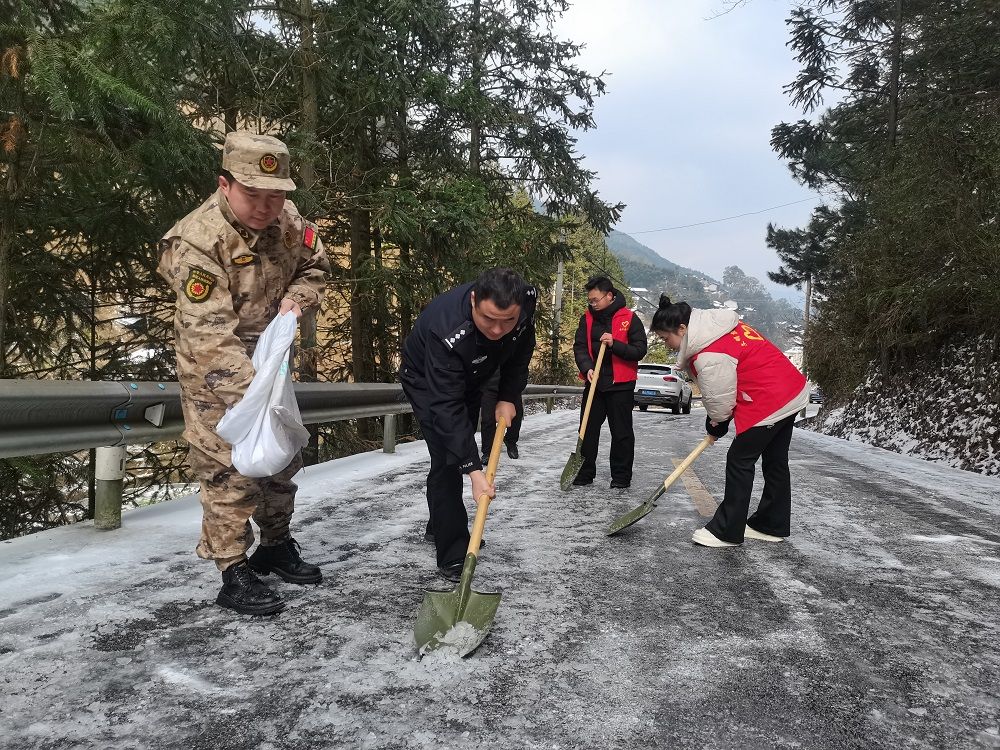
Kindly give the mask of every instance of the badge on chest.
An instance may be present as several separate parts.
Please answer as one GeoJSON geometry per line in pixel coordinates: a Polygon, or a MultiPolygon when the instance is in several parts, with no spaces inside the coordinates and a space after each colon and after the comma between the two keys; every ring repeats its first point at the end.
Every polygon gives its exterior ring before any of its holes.
{"type": "Polygon", "coordinates": [[[235,266],[240,267],[251,265],[257,262],[258,259],[256,255],[252,253],[245,253],[234,257],[232,261],[235,266]]]}

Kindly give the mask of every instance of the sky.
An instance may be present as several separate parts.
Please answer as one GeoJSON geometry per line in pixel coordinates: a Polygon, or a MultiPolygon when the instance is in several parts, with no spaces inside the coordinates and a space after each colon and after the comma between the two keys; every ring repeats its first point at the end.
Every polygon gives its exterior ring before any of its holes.
{"type": "Polygon", "coordinates": [[[736,265],[764,282],[773,295],[801,301],[801,293],[769,283],[765,274],[778,268],[777,256],[764,242],[768,220],[787,228],[805,225],[813,207],[820,203],[820,196],[797,184],[769,144],[771,128],[781,122],[801,119],[804,114],[792,108],[781,88],[794,79],[798,68],[786,44],[788,36],[784,21],[793,5],[789,0],[754,0],[725,14],[725,0],[575,0],[557,28],[557,34],[586,46],[578,62],[590,73],[607,72],[608,92],[595,103],[596,129],[579,134],[579,148],[588,167],[598,173],[597,189],[606,200],[628,204],[616,229],[627,233],[671,261],[721,278],[725,266],[736,265]],[[801,203],[734,220],[666,232],[645,232],[757,211],[804,199],[801,203]]]}

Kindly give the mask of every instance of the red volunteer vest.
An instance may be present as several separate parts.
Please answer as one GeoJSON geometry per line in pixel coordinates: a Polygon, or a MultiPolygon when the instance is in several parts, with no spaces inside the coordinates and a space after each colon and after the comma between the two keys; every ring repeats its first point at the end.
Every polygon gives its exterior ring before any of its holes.
{"type": "Polygon", "coordinates": [[[750,326],[741,322],[732,330],[707,346],[690,360],[692,374],[697,375],[696,364],[698,357],[706,351],[730,355],[737,360],[736,401],[734,412],[735,429],[737,434],[749,429],[778,411],[798,396],[806,384],[806,378],[781,351],[750,326]]]}
{"type": "MultiPolygon", "coordinates": [[[[628,332],[632,322],[633,313],[630,309],[623,307],[612,316],[611,325],[611,332],[613,339],[624,343],[628,343],[628,332]]],[[[616,356],[611,355],[613,378],[613,383],[620,383],[633,381],[637,379],[638,362],[626,361],[616,356]]],[[[589,309],[585,312],[586,320],[586,329],[588,348],[592,360],[596,363],[596,357],[593,347],[592,335],[593,317],[589,309]]],[[[585,374],[580,374],[580,379],[585,379],[585,374]]],[[[599,378],[599,373],[595,373],[595,378],[599,378]]],[[[612,353],[608,350],[605,357],[612,353]]]]}

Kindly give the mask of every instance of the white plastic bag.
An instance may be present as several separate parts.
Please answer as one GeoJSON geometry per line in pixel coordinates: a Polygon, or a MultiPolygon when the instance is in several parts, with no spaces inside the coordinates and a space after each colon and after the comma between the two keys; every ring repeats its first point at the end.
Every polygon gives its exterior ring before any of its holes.
{"type": "Polygon", "coordinates": [[[243,475],[249,477],[262,477],[274,475],[288,466],[298,451],[308,443],[309,433],[303,425],[295,397],[288,365],[289,350],[294,340],[297,324],[296,316],[290,312],[276,317],[261,334],[252,360],[255,370],[255,374],[242,400],[228,410],[216,428],[217,434],[231,445],[233,466],[243,475]]]}

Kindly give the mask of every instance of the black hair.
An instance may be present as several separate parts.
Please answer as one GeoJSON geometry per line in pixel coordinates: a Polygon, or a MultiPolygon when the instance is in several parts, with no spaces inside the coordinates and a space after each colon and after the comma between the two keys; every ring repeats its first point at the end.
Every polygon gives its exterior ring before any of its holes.
{"type": "Polygon", "coordinates": [[[231,184],[236,181],[233,175],[230,171],[223,169],[219,170],[219,176],[225,179],[229,183],[231,184]]]}
{"type": "Polygon", "coordinates": [[[585,282],[585,290],[588,292],[596,289],[604,293],[612,291],[613,287],[612,281],[606,275],[593,275],[585,282]]]}
{"type": "Polygon", "coordinates": [[[521,276],[511,269],[507,268],[490,268],[483,272],[474,283],[472,290],[475,294],[475,302],[477,306],[485,300],[492,300],[498,309],[504,310],[514,305],[522,305],[527,288],[527,284],[521,276]]]}
{"type": "Polygon", "coordinates": [[[692,307],[686,302],[671,303],[670,299],[666,294],[662,294],[659,301],[659,306],[652,319],[651,330],[657,332],[675,333],[681,325],[689,325],[692,307]]]}

